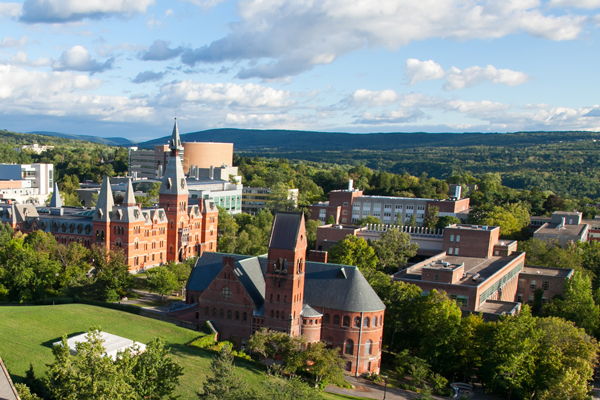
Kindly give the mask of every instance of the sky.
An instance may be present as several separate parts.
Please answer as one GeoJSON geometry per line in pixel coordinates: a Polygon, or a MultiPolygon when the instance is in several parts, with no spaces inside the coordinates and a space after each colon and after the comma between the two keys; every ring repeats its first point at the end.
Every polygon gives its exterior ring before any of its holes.
{"type": "Polygon", "coordinates": [[[176,116],[181,133],[217,128],[285,129],[360,133],[385,132],[493,132],[587,130],[600,131],[600,0],[168,0],[26,0],[19,2],[0,0],[0,128],[24,133],[39,130],[146,141],[169,134],[176,116]]]}

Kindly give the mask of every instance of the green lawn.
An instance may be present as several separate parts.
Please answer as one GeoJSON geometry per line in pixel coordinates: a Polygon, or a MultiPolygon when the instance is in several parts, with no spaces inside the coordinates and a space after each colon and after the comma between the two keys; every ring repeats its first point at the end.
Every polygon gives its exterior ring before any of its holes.
{"type": "MultiPolygon", "coordinates": [[[[51,349],[52,343],[59,341],[64,334],[70,336],[88,331],[92,327],[98,326],[107,332],[144,343],[156,337],[163,337],[170,348],[172,356],[184,369],[184,374],[181,378],[181,384],[177,392],[184,399],[194,399],[196,390],[200,388],[209,366],[213,353],[185,345],[200,336],[199,332],[188,330],[169,323],[110,309],[80,304],[68,305],[44,306],[0,307],[0,355],[14,380],[18,382],[23,378],[31,361],[38,376],[45,375],[46,364],[53,362],[51,349]]],[[[255,363],[236,361],[240,373],[251,386],[258,387],[263,382],[264,373],[255,363]]],[[[331,400],[349,399],[347,397],[324,393],[325,398],[331,400]]]]}
{"type": "MultiPolygon", "coordinates": [[[[210,363],[212,353],[185,345],[199,336],[198,332],[178,327],[172,324],[119,311],[80,304],[46,306],[0,307],[0,354],[14,379],[18,381],[23,378],[31,361],[38,376],[45,374],[46,365],[54,360],[51,351],[52,343],[60,340],[63,334],[70,336],[88,331],[90,327],[100,326],[104,331],[144,343],[156,337],[163,337],[168,345],[175,360],[184,367],[185,374],[181,378],[181,384],[177,394],[181,395],[183,399],[193,399],[195,391],[200,387],[210,363]]],[[[240,363],[240,372],[251,385],[257,385],[263,380],[263,372],[253,363],[240,363]]]]}

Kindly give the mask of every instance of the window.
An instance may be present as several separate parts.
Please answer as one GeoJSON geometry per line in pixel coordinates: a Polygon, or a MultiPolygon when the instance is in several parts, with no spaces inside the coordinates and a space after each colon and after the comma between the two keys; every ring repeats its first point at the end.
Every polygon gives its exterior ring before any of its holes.
{"type": "Polygon", "coordinates": [[[334,325],[339,325],[340,323],[340,319],[339,315],[334,315],[334,325]]]}
{"type": "Polygon", "coordinates": [[[215,308],[213,308],[213,316],[216,317],[217,315],[217,309],[215,308]]]}
{"type": "Polygon", "coordinates": [[[350,317],[348,316],[344,316],[343,319],[343,326],[348,327],[350,326],[350,317]]]}
{"type": "Polygon", "coordinates": [[[225,312],[223,308],[220,310],[220,314],[221,318],[224,318],[225,316],[225,312]]]}
{"type": "Polygon", "coordinates": [[[347,354],[352,355],[353,353],[354,348],[354,344],[352,340],[350,339],[348,339],[345,344],[344,349],[344,354],[347,354]]]}
{"type": "Polygon", "coordinates": [[[367,340],[367,342],[365,344],[365,355],[372,355],[372,342],[371,340],[367,340]]]}
{"type": "Polygon", "coordinates": [[[449,256],[450,255],[453,255],[453,249],[451,246],[448,251],[449,256]]]}
{"type": "Polygon", "coordinates": [[[363,326],[368,328],[369,326],[370,328],[370,319],[369,317],[365,317],[364,319],[363,326]]]}
{"type": "Polygon", "coordinates": [[[523,294],[517,294],[517,302],[521,302],[522,304],[523,300],[523,294]]]}
{"type": "Polygon", "coordinates": [[[549,290],[549,281],[543,281],[542,285],[542,289],[545,290],[549,290]]]}
{"type": "Polygon", "coordinates": [[[440,276],[438,275],[440,274],[434,274],[434,281],[439,281],[440,276]]]}
{"type": "Polygon", "coordinates": [[[454,235],[450,235],[450,242],[453,242],[454,240],[454,235]]]}
{"type": "Polygon", "coordinates": [[[361,321],[360,317],[355,317],[354,320],[354,327],[360,327],[361,325],[361,321]]]}
{"type": "Polygon", "coordinates": [[[460,235],[456,235],[456,242],[460,242],[460,235]]]}
{"type": "Polygon", "coordinates": [[[459,254],[459,248],[457,248],[459,247],[455,248],[455,250],[454,254],[457,255],[459,254]]]}
{"type": "Polygon", "coordinates": [[[518,283],[518,287],[519,289],[523,289],[525,286],[525,279],[519,279],[518,283]]]}
{"type": "Polygon", "coordinates": [[[243,321],[247,321],[247,312],[244,312],[243,315],[243,321]]]}
{"type": "Polygon", "coordinates": [[[537,287],[536,282],[535,280],[531,280],[530,283],[530,290],[536,290],[537,287]]]}
{"type": "Polygon", "coordinates": [[[528,299],[528,303],[533,303],[534,299],[534,295],[529,295],[528,299]]]}
{"type": "Polygon", "coordinates": [[[450,295],[451,300],[454,300],[459,308],[463,308],[468,306],[468,296],[454,295],[450,295]]]}
{"type": "Polygon", "coordinates": [[[206,307],[205,310],[205,315],[207,315],[207,317],[210,313],[210,311],[209,307],[206,307]]]}
{"type": "Polygon", "coordinates": [[[230,310],[228,310],[227,317],[228,319],[232,319],[232,311],[230,310]]]}
{"type": "Polygon", "coordinates": [[[324,316],[324,323],[330,323],[330,316],[327,312],[324,316]]]}

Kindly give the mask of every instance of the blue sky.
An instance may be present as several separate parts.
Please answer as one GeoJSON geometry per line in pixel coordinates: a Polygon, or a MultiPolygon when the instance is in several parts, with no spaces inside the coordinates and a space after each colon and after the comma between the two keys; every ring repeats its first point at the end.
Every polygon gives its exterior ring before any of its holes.
{"type": "Polygon", "coordinates": [[[600,58],[600,0],[237,0],[29,0],[14,2],[0,0],[0,128],[23,132],[42,130],[103,136],[122,136],[138,142],[169,134],[175,114],[182,132],[226,127],[357,132],[505,132],[543,130],[600,130],[599,72],[600,58]]]}

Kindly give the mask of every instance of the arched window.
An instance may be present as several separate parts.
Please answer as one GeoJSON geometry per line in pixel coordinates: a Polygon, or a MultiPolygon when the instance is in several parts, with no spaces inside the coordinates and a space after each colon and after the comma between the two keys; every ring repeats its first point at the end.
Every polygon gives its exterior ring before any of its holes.
{"type": "Polygon", "coordinates": [[[365,355],[372,355],[372,343],[374,343],[370,340],[366,340],[368,341],[365,344],[365,355]]]}
{"type": "Polygon", "coordinates": [[[365,317],[363,323],[364,327],[370,327],[370,319],[369,317],[365,317]]]}
{"type": "Polygon", "coordinates": [[[334,315],[334,325],[339,325],[340,323],[340,319],[339,315],[334,315]]]}
{"type": "Polygon", "coordinates": [[[210,312],[210,310],[208,306],[205,308],[205,315],[206,315],[208,316],[210,312]]]}
{"type": "Polygon", "coordinates": [[[354,327],[360,327],[361,323],[361,321],[360,316],[359,318],[358,316],[354,318],[354,327]]]}
{"type": "Polygon", "coordinates": [[[247,312],[244,312],[243,315],[243,321],[247,321],[247,312]]]}
{"type": "Polygon", "coordinates": [[[349,327],[350,325],[350,317],[348,316],[344,316],[343,319],[343,326],[345,327],[349,327]]]}
{"type": "Polygon", "coordinates": [[[345,344],[344,349],[344,354],[346,354],[353,355],[354,345],[353,341],[350,339],[348,339],[345,344]]]}
{"type": "Polygon", "coordinates": [[[217,315],[217,309],[215,308],[213,308],[213,316],[216,317],[217,315]]]}
{"type": "Polygon", "coordinates": [[[232,310],[228,310],[227,317],[228,319],[232,319],[232,310]]]}
{"type": "Polygon", "coordinates": [[[330,316],[327,312],[324,316],[324,323],[330,323],[330,316]]]}
{"type": "Polygon", "coordinates": [[[235,319],[238,320],[240,319],[240,315],[239,311],[236,311],[235,315],[235,319]]]}
{"type": "Polygon", "coordinates": [[[139,249],[139,243],[136,237],[136,240],[134,242],[134,248],[135,250],[139,249]]]}
{"type": "Polygon", "coordinates": [[[375,316],[373,320],[374,327],[377,327],[378,326],[377,321],[378,323],[377,318],[377,316],[375,316]]]}
{"type": "Polygon", "coordinates": [[[225,316],[225,312],[223,308],[220,310],[220,314],[221,318],[224,318],[225,316]]]}

